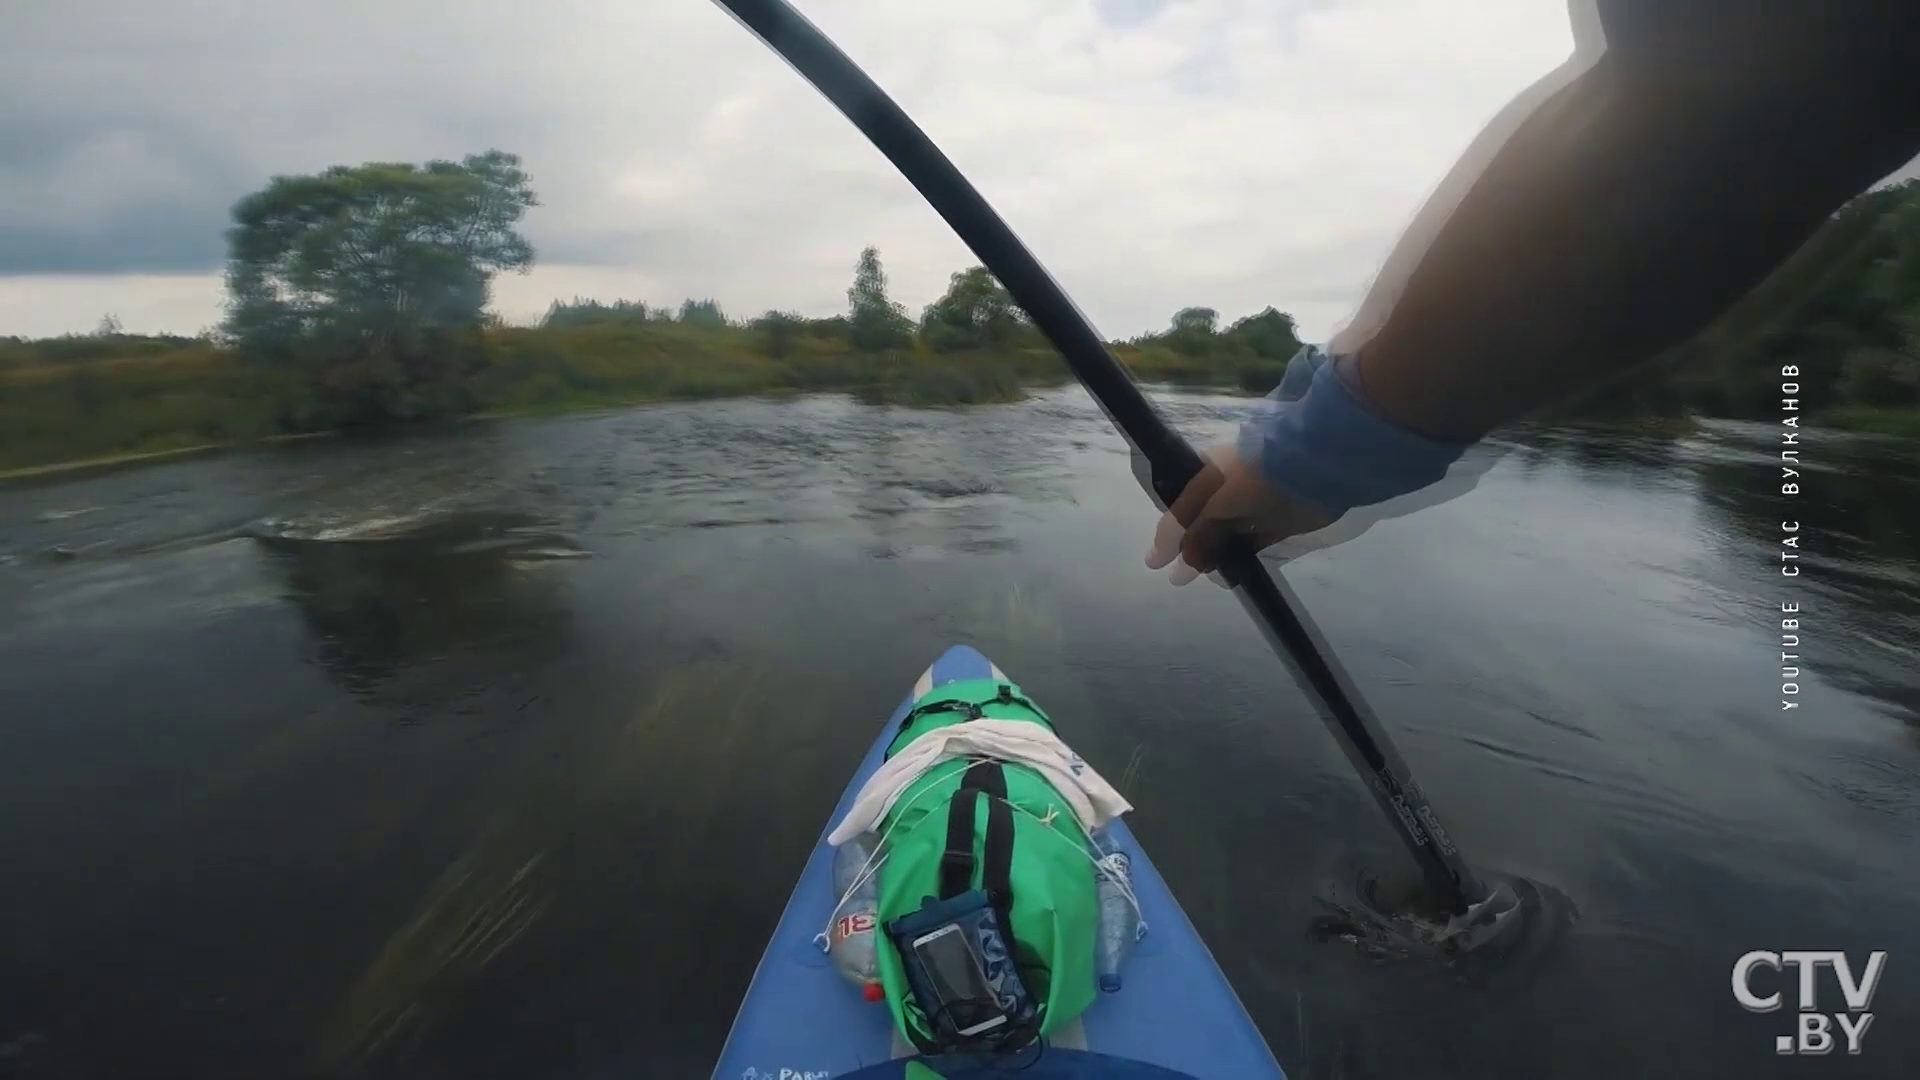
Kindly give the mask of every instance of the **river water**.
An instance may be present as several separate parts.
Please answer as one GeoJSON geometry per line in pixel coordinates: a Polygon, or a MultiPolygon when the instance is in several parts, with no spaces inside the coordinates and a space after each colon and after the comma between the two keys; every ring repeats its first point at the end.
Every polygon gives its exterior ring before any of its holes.
{"type": "MultiPolygon", "coordinates": [[[[1913,446],[1812,433],[1805,495],[1780,497],[1774,431],[1735,424],[1664,439],[1566,430],[1520,432],[1475,491],[1285,568],[1472,860],[1564,891],[1581,917],[1552,953],[1475,984],[1308,938],[1317,898],[1406,861],[1325,727],[1229,594],[1204,582],[1178,591],[1141,565],[1154,513],[1133,483],[1123,445],[1076,388],[1010,406],[939,412],[870,407],[836,397],[675,405],[545,420],[479,424],[382,442],[317,442],[0,489],[0,1074],[39,1077],[703,1077],[811,843],[880,721],[941,648],[965,640],[992,655],[1136,803],[1135,828],[1287,1068],[1298,1078],[1920,1076],[1920,663],[1920,457],[1913,446]],[[1863,1053],[1808,1061],[1772,1053],[1793,1012],[1748,1014],[1729,995],[1732,961],[1751,949],[1888,950],[1863,1053]],[[1797,710],[1781,711],[1779,607],[1804,607],[1797,710]],[[1806,574],[1780,576],[1781,518],[1803,521],[1806,574]]],[[[1177,395],[1169,414],[1196,436],[1227,432],[1244,401],[1177,395]]]]}

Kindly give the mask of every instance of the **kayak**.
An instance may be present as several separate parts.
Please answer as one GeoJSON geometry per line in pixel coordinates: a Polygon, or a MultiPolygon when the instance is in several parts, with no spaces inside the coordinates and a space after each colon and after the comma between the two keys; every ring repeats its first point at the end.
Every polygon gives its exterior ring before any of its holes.
{"type": "MultiPolygon", "coordinates": [[[[814,847],[753,976],[713,1075],[718,1080],[866,1080],[999,1075],[992,1062],[916,1059],[917,1052],[896,1032],[888,1006],[868,1000],[837,971],[817,939],[838,899],[833,890],[833,849],[827,842],[827,831],[847,813],[859,788],[883,764],[884,752],[919,699],[950,682],[1008,678],[977,650],[958,644],[939,656],[893,713],[860,764],[814,847]]],[[[1080,1017],[1036,1047],[1018,1052],[1005,1065],[1029,1080],[1064,1077],[1140,1080],[1219,1077],[1284,1079],[1284,1074],[1232,987],[1123,820],[1108,825],[1110,843],[1130,855],[1135,896],[1148,931],[1127,959],[1122,989],[1101,995],[1080,1017]]]]}

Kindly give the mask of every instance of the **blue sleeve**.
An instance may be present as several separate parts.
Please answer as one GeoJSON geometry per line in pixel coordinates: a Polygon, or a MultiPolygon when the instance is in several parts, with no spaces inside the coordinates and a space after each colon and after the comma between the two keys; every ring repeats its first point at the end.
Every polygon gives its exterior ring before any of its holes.
{"type": "Polygon", "coordinates": [[[1319,508],[1335,518],[1356,507],[1371,505],[1425,488],[1442,478],[1470,444],[1441,442],[1409,431],[1380,416],[1359,397],[1344,371],[1350,362],[1347,357],[1333,358],[1314,346],[1306,346],[1290,361],[1279,385],[1258,405],[1254,415],[1242,425],[1235,448],[1242,459],[1256,465],[1264,479],[1283,495],[1319,508]]]}

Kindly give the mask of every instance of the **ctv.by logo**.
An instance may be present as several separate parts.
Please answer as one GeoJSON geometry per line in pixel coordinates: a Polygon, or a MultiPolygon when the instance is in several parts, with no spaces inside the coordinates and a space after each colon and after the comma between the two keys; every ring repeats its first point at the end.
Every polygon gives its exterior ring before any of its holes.
{"type": "Polygon", "coordinates": [[[1734,999],[1749,1012],[1768,1013],[1782,1008],[1782,994],[1777,990],[1763,996],[1756,994],[1752,985],[1756,968],[1767,967],[1780,971],[1789,965],[1798,969],[1798,1010],[1794,1033],[1775,1037],[1776,1053],[1784,1055],[1825,1055],[1836,1046],[1832,1028],[1837,1024],[1846,1043],[1847,1054],[1860,1054],[1862,1039],[1874,1016],[1869,1009],[1885,965],[1887,952],[1871,951],[1864,971],[1857,979],[1846,953],[1835,951],[1754,951],[1744,954],[1733,966],[1731,980],[1734,999]],[[1847,1010],[1829,1015],[1818,1011],[1816,984],[1821,967],[1833,967],[1847,1010]]]}

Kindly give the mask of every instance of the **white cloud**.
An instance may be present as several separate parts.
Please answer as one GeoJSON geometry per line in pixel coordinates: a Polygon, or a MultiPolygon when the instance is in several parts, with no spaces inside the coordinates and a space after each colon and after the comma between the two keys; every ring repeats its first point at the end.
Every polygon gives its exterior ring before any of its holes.
{"type": "MultiPolygon", "coordinates": [[[[522,154],[544,203],[525,222],[544,263],[531,277],[501,280],[495,294],[508,317],[533,317],[555,296],[715,297],[737,314],[781,306],[820,315],[839,309],[860,246],[880,246],[898,299],[915,308],[938,295],[948,274],[973,260],[934,213],[844,119],[760,44],[705,0],[578,0],[535,7],[371,0],[322,4],[233,0],[189,7],[74,0],[0,18],[0,91],[26,103],[40,137],[65,148],[44,166],[0,158],[0,203],[48,224],[139,205],[149,213],[205,216],[270,176],[343,162],[452,156],[494,145],[522,154]]],[[[1135,17],[1104,21],[1094,0],[814,0],[805,10],[924,125],[1109,336],[1156,328],[1183,304],[1208,303],[1231,317],[1274,303],[1322,335],[1349,312],[1400,228],[1478,128],[1514,94],[1565,57],[1573,44],[1562,0],[1279,2],[1272,0],[1175,0],[1124,5],[1135,17]]],[[[194,331],[219,317],[217,267],[199,276],[0,277],[0,334],[86,329],[112,309],[129,327],[194,331]]]]}

